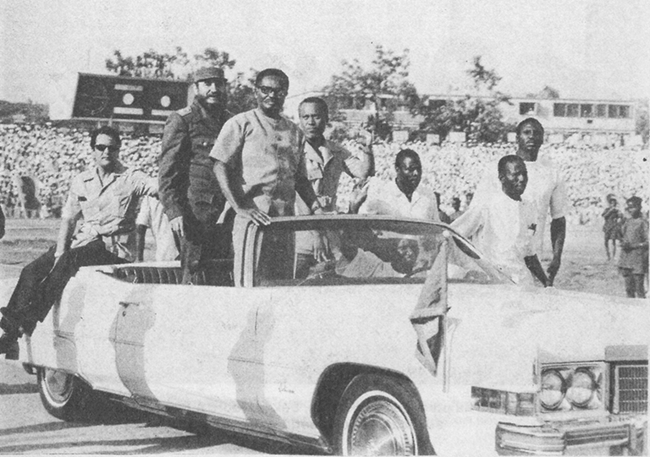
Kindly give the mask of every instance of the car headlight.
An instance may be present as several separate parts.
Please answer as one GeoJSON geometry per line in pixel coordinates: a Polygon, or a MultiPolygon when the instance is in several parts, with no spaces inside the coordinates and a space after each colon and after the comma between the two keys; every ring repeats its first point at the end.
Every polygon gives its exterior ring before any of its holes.
{"type": "Polygon", "coordinates": [[[565,381],[561,374],[558,370],[551,369],[543,372],[542,377],[542,383],[540,393],[540,400],[543,407],[550,410],[555,410],[560,407],[564,399],[567,390],[565,381]]]}
{"type": "Polygon", "coordinates": [[[542,407],[546,412],[559,411],[584,410],[605,409],[603,400],[606,387],[603,380],[605,369],[603,364],[583,365],[563,364],[543,365],[539,398],[542,407]]]}

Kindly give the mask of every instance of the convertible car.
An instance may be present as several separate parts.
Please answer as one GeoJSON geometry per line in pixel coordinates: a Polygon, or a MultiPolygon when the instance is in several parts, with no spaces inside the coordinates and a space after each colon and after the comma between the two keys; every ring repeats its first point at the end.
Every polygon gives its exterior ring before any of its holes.
{"type": "Polygon", "coordinates": [[[53,416],[75,421],[93,411],[93,402],[109,400],[150,412],[219,429],[295,444],[297,449],[313,448],[316,452],[343,454],[540,455],[585,454],[644,454],[647,448],[648,359],[647,346],[650,316],[647,302],[533,287],[517,287],[465,239],[443,224],[378,216],[330,215],[326,216],[276,218],[268,227],[248,226],[243,246],[235,247],[243,260],[237,270],[232,260],[215,261],[192,285],[179,285],[180,269],[178,263],[146,263],[82,268],[66,287],[62,298],[31,337],[21,338],[20,363],[37,376],[42,403],[53,416]],[[329,257],[317,263],[313,245],[329,257]]]}

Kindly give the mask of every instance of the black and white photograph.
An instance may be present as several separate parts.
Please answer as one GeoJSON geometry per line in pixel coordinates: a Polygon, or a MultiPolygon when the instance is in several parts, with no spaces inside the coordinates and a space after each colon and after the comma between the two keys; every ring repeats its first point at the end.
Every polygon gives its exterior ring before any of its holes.
{"type": "Polygon", "coordinates": [[[322,3],[300,0],[0,0],[0,454],[421,455],[459,456],[536,455],[648,455],[648,414],[650,139],[650,3],[645,0],[334,0],[322,3]]]}

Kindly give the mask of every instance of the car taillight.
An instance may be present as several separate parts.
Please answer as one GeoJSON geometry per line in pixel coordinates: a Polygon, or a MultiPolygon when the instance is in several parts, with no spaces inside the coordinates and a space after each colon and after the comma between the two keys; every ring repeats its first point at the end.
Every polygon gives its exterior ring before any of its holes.
{"type": "Polygon", "coordinates": [[[527,392],[511,392],[494,389],[491,389],[472,386],[471,390],[472,400],[472,409],[502,414],[522,416],[533,416],[535,412],[536,397],[535,393],[527,392]]]}
{"type": "Polygon", "coordinates": [[[562,411],[603,409],[605,406],[603,400],[603,394],[606,390],[604,384],[604,367],[600,364],[586,366],[582,365],[547,365],[542,368],[541,385],[539,398],[543,411],[562,411]]]}

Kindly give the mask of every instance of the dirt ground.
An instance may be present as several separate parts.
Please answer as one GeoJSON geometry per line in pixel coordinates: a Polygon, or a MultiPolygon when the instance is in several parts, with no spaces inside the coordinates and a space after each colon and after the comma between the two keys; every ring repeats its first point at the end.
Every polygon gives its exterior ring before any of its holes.
{"type": "MultiPolygon", "coordinates": [[[[556,287],[562,289],[585,291],[608,295],[625,296],[623,281],[618,274],[615,261],[607,261],[603,243],[603,234],[600,226],[568,226],[567,236],[561,269],[556,280],[556,287]]],[[[9,219],[7,223],[7,234],[0,242],[0,279],[17,276],[22,267],[37,257],[55,243],[58,229],[58,220],[48,219],[44,220],[30,219],[9,219]]],[[[550,259],[548,251],[549,240],[545,245],[545,252],[542,256],[542,263],[547,264],[550,259]]],[[[148,243],[145,258],[151,260],[153,246],[148,243]]]]}

